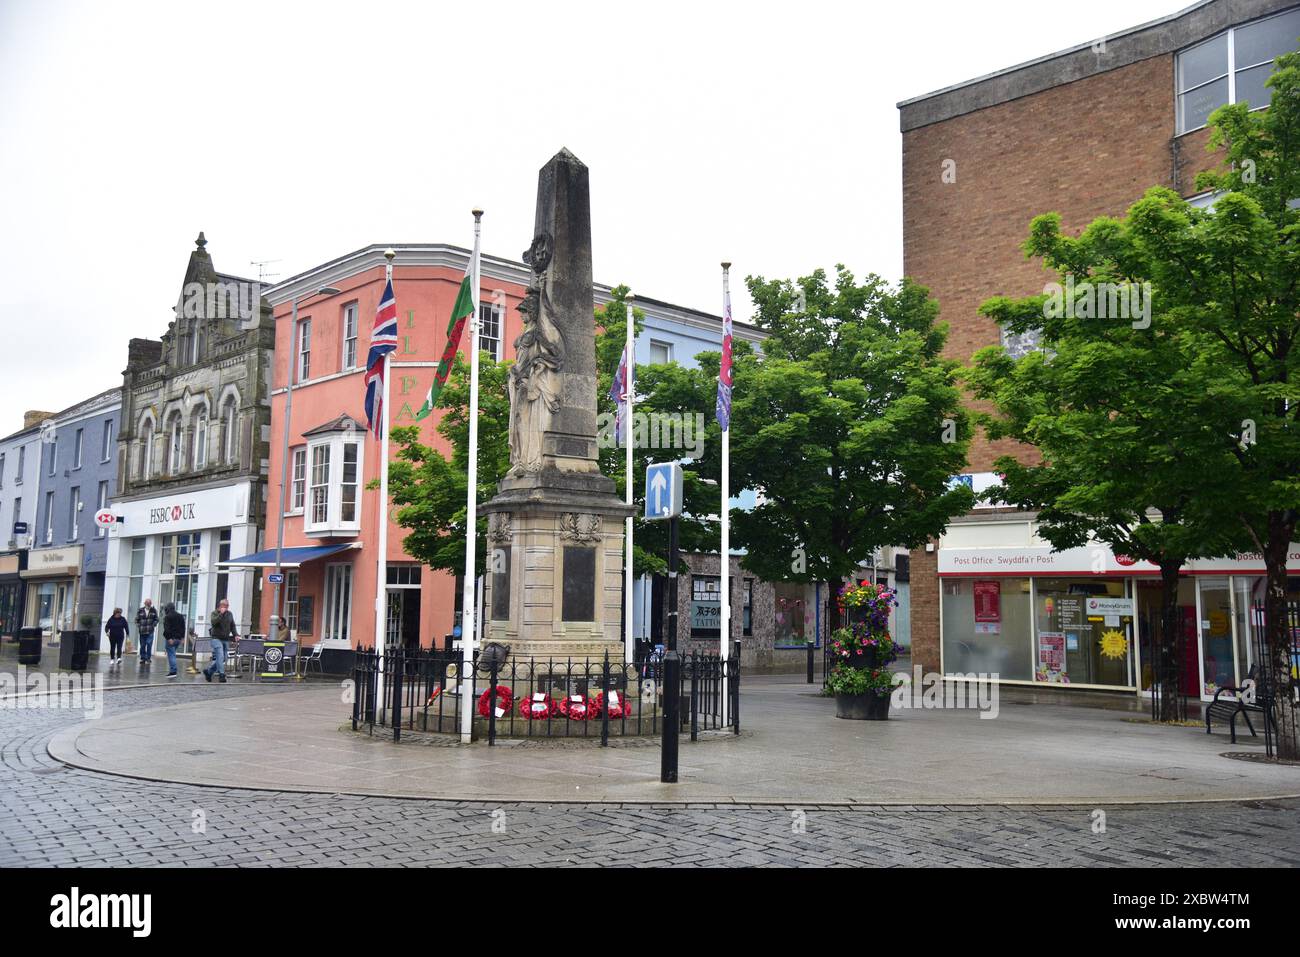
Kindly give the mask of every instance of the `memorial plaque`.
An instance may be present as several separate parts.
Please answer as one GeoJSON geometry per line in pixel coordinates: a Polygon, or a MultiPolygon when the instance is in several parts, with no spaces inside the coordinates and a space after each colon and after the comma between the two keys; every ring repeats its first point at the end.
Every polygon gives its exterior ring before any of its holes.
{"type": "Polygon", "coordinates": [[[491,619],[497,621],[507,621],[510,616],[510,566],[511,550],[506,547],[493,548],[490,558],[492,565],[492,588],[491,619]]]}
{"type": "Polygon", "coordinates": [[[595,604],[595,584],[596,548],[567,546],[563,550],[563,582],[562,621],[587,622],[594,620],[595,604]]]}

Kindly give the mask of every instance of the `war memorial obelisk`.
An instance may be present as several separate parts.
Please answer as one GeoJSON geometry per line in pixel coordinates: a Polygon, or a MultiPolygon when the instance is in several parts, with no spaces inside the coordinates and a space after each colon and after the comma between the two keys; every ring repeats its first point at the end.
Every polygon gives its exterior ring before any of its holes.
{"type": "Polygon", "coordinates": [[[598,658],[609,651],[611,661],[622,661],[621,613],[622,607],[623,520],[629,513],[612,480],[599,471],[597,436],[597,382],[588,167],[563,148],[539,172],[534,240],[523,256],[533,273],[520,309],[524,329],[515,342],[516,361],[510,372],[510,470],[484,509],[488,516],[485,639],[509,644],[514,658],[598,658]]]}

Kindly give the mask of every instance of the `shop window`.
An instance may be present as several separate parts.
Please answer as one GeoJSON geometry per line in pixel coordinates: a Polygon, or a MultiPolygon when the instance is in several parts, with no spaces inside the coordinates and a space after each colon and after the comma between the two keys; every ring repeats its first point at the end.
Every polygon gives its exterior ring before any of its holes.
{"type": "Polygon", "coordinates": [[[229,599],[229,570],[221,563],[229,561],[231,557],[232,534],[228,527],[220,531],[218,541],[217,565],[218,571],[215,584],[215,596],[212,604],[214,608],[220,601],[229,599]]]}
{"type": "Polygon", "coordinates": [[[721,600],[720,576],[693,575],[691,585],[692,589],[690,611],[690,634],[692,638],[703,639],[720,639],[721,600]]]}
{"type": "Polygon", "coordinates": [[[325,618],[322,629],[322,639],[344,642],[350,642],[351,591],[352,587],[352,566],[348,564],[331,564],[326,567],[325,600],[325,618]]]}
{"type": "Polygon", "coordinates": [[[1134,614],[1133,601],[1126,597],[1126,585],[1122,579],[1089,578],[1037,578],[1034,583],[1036,596],[1036,680],[1045,682],[1133,687],[1135,679],[1133,668],[1134,614]]]}
{"type": "Polygon", "coordinates": [[[160,544],[159,598],[156,604],[160,609],[170,602],[176,604],[176,610],[186,619],[187,627],[192,628],[198,612],[197,605],[198,576],[194,571],[200,555],[200,533],[182,533],[162,537],[160,544]]]}
{"type": "Polygon", "coordinates": [[[284,602],[286,625],[291,635],[296,635],[299,628],[299,572],[295,569],[285,570],[285,597],[284,602]]]}
{"type": "Polygon", "coordinates": [[[945,673],[982,673],[1010,680],[1033,681],[1032,632],[1029,577],[1006,577],[993,579],[949,578],[941,580],[941,609],[943,666],[945,673]]]}
{"type": "Polygon", "coordinates": [[[142,538],[131,539],[131,550],[129,568],[128,606],[126,610],[126,617],[133,622],[136,611],[142,606],[145,565],[145,556],[146,540],[142,538]]]}
{"type": "Polygon", "coordinates": [[[775,583],[774,588],[774,623],[775,627],[774,642],[775,647],[802,647],[806,644],[807,628],[807,612],[804,585],[789,583],[775,583]]]}

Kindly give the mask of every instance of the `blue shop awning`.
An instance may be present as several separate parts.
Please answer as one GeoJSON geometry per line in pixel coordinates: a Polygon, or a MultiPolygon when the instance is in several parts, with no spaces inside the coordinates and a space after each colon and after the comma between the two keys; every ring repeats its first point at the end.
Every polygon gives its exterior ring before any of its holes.
{"type": "MultiPolygon", "coordinates": [[[[298,568],[304,563],[338,554],[342,552],[361,548],[361,543],[357,542],[312,546],[285,547],[281,549],[280,566],[284,568],[298,568]]],[[[267,567],[274,568],[276,564],[276,549],[269,549],[238,558],[216,563],[221,567],[267,567]]]]}

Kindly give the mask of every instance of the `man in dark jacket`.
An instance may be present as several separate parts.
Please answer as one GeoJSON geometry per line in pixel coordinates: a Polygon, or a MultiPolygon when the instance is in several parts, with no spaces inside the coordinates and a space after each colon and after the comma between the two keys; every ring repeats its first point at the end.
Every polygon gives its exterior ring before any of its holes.
{"type": "Polygon", "coordinates": [[[137,633],[139,640],[139,646],[140,660],[142,664],[147,664],[151,661],[153,648],[153,637],[159,621],[159,616],[150,598],[145,598],[142,606],[139,610],[136,617],[137,633]]]}
{"type": "Polygon", "coordinates": [[[164,643],[169,665],[168,679],[177,677],[177,650],[185,638],[186,622],[185,617],[178,612],[173,603],[168,603],[164,608],[162,624],[164,643]]]}
{"type": "Polygon", "coordinates": [[[210,618],[210,630],[212,657],[212,664],[202,672],[209,683],[215,674],[222,683],[226,683],[225,662],[228,652],[228,642],[238,638],[234,616],[229,610],[229,602],[223,598],[210,618]]]}

